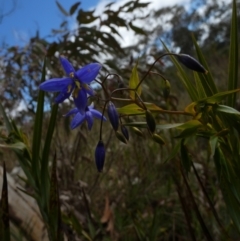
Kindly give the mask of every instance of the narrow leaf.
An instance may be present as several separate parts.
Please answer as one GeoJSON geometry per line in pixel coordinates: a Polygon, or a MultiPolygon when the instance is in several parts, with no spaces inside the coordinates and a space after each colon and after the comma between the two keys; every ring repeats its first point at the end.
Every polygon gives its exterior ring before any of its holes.
{"type": "Polygon", "coordinates": [[[210,93],[214,94],[218,92],[217,88],[214,82],[213,78],[209,69],[207,63],[201,50],[198,45],[193,35],[193,41],[199,61],[201,62],[208,71],[208,74],[206,75],[198,75],[202,77],[201,79],[203,83],[203,86],[206,86],[205,90],[208,86],[211,92],[210,93]]]}
{"type": "MultiPolygon", "coordinates": [[[[229,68],[228,73],[229,71],[228,84],[228,90],[232,90],[237,88],[238,84],[238,24],[237,11],[236,0],[232,0],[232,14],[231,29],[230,44],[229,63],[229,68]]],[[[234,95],[229,96],[227,102],[229,106],[234,107],[236,102],[236,94],[232,94],[234,95]]]]}
{"type": "Polygon", "coordinates": [[[216,105],[218,106],[214,107],[214,111],[219,112],[227,113],[229,114],[233,114],[240,115],[240,112],[233,108],[225,105],[216,105]]]}
{"type": "Polygon", "coordinates": [[[3,182],[1,199],[0,212],[0,240],[6,241],[10,241],[10,230],[9,217],[8,198],[8,190],[7,177],[5,163],[4,161],[3,168],[3,182]]]}
{"type": "MultiPolygon", "coordinates": [[[[33,175],[36,181],[37,184],[38,182],[38,177],[40,173],[39,160],[39,155],[41,142],[42,126],[43,121],[44,103],[44,92],[41,90],[39,90],[37,109],[35,117],[34,126],[32,146],[32,169],[33,175]]],[[[45,58],[43,65],[42,73],[41,82],[44,82],[45,80],[45,76],[46,72],[45,71],[46,64],[46,60],[45,58]]]]}
{"type": "MultiPolygon", "coordinates": [[[[139,82],[139,78],[137,70],[138,63],[136,63],[136,64],[132,70],[132,72],[129,82],[129,87],[130,89],[134,89],[138,86],[139,82]]],[[[136,98],[135,93],[134,91],[130,91],[130,93],[129,94],[131,99],[135,100],[136,98]]],[[[140,85],[136,91],[140,97],[141,93],[141,87],[140,85]]]]}
{"type": "Polygon", "coordinates": [[[68,17],[69,15],[67,11],[66,11],[58,1],[56,1],[56,3],[59,9],[64,16],[68,17]]]}
{"type": "MultiPolygon", "coordinates": [[[[187,76],[185,72],[179,63],[174,56],[170,56],[173,62],[177,69],[178,69],[179,73],[178,73],[181,80],[189,95],[192,100],[192,101],[196,101],[198,98],[197,91],[196,93],[195,87],[192,83],[187,76]]],[[[162,41],[162,45],[163,43],[165,49],[170,53],[170,52],[165,44],[162,41]]]]}
{"type": "Polygon", "coordinates": [[[59,241],[63,240],[63,238],[61,228],[61,213],[60,209],[59,194],[58,185],[57,174],[56,155],[55,153],[54,159],[52,165],[51,181],[50,186],[50,190],[49,209],[49,227],[51,235],[51,240],[55,241],[59,241]]]}
{"type": "Polygon", "coordinates": [[[70,15],[73,15],[81,3],[82,2],[76,2],[75,4],[71,6],[70,11],[69,10],[70,15]]]}
{"type": "Polygon", "coordinates": [[[43,206],[46,208],[47,207],[47,203],[49,199],[49,186],[50,182],[48,166],[49,166],[49,157],[52,138],[54,131],[56,123],[57,116],[58,106],[57,104],[54,104],[52,108],[50,120],[48,127],[47,134],[45,140],[44,146],[42,154],[41,165],[41,194],[43,202],[43,206]]]}

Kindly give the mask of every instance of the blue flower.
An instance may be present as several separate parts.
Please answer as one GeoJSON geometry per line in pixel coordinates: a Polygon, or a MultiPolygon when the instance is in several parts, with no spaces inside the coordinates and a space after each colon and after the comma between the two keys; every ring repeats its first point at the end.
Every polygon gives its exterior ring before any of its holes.
{"type": "Polygon", "coordinates": [[[104,121],[108,120],[102,115],[102,113],[94,109],[93,110],[93,105],[91,105],[86,107],[84,113],[81,113],[77,107],[69,111],[65,116],[69,116],[73,114],[75,114],[74,118],[72,120],[70,125],[71,129],[73,129],[77,127],[83,123],[86,120],[88,124],[88,128],[90,131],[93,125],[94,118],[101,119],[103,118],[104,121]]]}
{"type": "Polygon", "coordinates": [[[55,103],[62,103],[66,99],[73,93],[73,98],[77,98],[85,101],[81,104],[80,102],[78,105],[81,111],[86,108],[87,98],[87,94],[91,95],[95,94],[89,84],[95,79],[98,74],[102,66],[98,63],[92,63],[87,65],[76,71],[74,69],[71,63],[64,57],[60,57],[60,61],[62,66],[66,73],[67,77],[61,78],[54,78],[46,81],[40,84],[39,88],[44,91],[55,92],[60,92],[58,96],[55,99],[55,103]]]}

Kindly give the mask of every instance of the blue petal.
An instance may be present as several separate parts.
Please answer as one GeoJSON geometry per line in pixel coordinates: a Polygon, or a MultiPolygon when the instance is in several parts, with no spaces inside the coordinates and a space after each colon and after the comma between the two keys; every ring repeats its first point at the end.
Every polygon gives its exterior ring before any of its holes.
{"type": "Polygon", "coordinates": [[[74,96],[74,102],[80,113],[83,114],[85,113],[85,111],[87,104],[87,94],[85,90],[83,89],[81,89],[81,91],[80,89],[76,98],[74,96]]]}
{"type": "Polygon", "coordinates": [[[88,84],[86,89],[85,86],[83,87],[87,94],[91,95],[89,96],[94,96],[96,94],[94,90],[93,90],[88,84]]]}
{"type": "Polygon", "coordinates": [[[72,65],[66,58],[61,56],[60,59],[61,64],[63,67],[67,76],[70,76],[71,73],[75,73],[75,71],[72,65]]]}
{"type": "Polygon", "coordinates": [[[71,93],[65,92],[61,92],[54,100],[54,102],[60,104],[58,103],[62,103],[65,99],[69,98],[69,97],[71,93]]]}
{"type": "Polygon", "coordinates": [[[66,114],[63,116],[67,117],[73,114],[75,114],[79,111],[77,110],[79,109],[75,108],[71,110],[66,114]]]}
{"type": "Polygon", "coordinates": [[[91,111],[86,111],[86,116],[85,117],[87,121],[88,124],[88,128],[90,131],[93,125],[93,120],[94,122],[93,117],[91,111]]]}
{"type": "Polygon", "coordinates": [[[98,63],[92,63],[83,67],[75,73],[76,77],[82,82],[88,84],[95,79],[99,72],[101,68],[101,65],[98,63]]]}
{"type": "Polygon", "coordinates": [[[72,78],[55,78],[46,81],[40,84],[39,88],[44,91],[57,92],[62,91],[65,87],[66,89],[69,85],[73,85],[74,82],[72,78]]]}
{"type": "Polygon", "coordinates": [[[82,115],[78,112],[74,117],[72,120],[70,125],[71,129],[73,129],[77,127],[83,123],[85,119],[85,115],[86,114],[82,115]]]}
{"type": "MultiPolygon", "coordinates": [[[[91,112],[92,116],[96,118],[101,120],[102,118],[102,113],[96,110],[91,108],[91,109],[88,110],[91,112]]],[[[108,120],[104,117],[106,116],[103,116],[103,120],[106,121],[108,120]]]]}

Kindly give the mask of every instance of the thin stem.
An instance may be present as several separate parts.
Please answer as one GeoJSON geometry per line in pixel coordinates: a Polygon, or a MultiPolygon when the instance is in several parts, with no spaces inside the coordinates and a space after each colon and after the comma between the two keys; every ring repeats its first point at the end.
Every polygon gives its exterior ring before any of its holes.
{"type": "Polygon", "coordinates": [[[136,91],[148,75],[156,63],[156,62],[160,61],[158,60],[164,57],[164,56],[168,56],[172,55],[174,56],[178,56],[178,54],[172,53],[167,53],[163,54],[155,60],[153,64],[152,64],[147,72],[143,77],[136,87],[135,89],[136,91]]]}
{"type": "Polygon", "coordinates": [[[100,133],[99,140],[102,140],[102,133],[103,119],[104,114],[106,106],[109,101],[106,101],[103,108],[101,120],[100,129],[100,133]]]}

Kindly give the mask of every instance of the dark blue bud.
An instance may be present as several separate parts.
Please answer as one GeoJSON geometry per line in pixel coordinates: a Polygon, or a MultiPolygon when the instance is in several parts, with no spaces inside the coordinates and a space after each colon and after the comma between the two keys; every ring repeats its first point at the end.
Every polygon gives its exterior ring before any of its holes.
{"type": "Polygon", "coordinates": [[[121,129],[122,133],[126,139],[127,140],[129,141],[129,133],[127,129],[124,125],[121,125],[121,129]]]}
{"type": "Polygon", "coordinates": [[[110,101],[108,104],[108,108],[107,109],[109,120],[114,130],[116,131],[118,130],[119,122],[119,118],[118,113],[116,109],[114,104],[110,101]]]}
{"type": "Polygon", "coordinates": [[[208,71],[200,64],[197,60],[190,56],[185,54],[178,54],[177,57],[179,61],[180,62],[188,68],[195,71],[207,74],[208,71]]]}
{"type": "Polygon", "coordinates": [[[102,140],[99,140],[99,141],[95,150],[95,161],[97,168],[99,172],[102,172],[104,164],[105,158],[105,149],[104,144],[102,140]]]}

